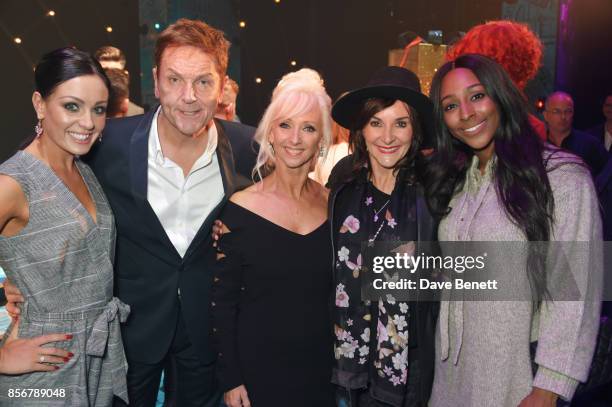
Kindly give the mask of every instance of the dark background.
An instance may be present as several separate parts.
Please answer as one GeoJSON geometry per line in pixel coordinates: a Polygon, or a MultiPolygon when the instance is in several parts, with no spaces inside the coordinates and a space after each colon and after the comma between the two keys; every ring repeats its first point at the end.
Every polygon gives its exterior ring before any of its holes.
{"type": "Polygon", "coordinates": [[[322,74],[329,94],[334,99],[343,92],[365,84],[370,74],[378,68],[387,64],[388,49],[399,48],[397,38],[400,33],[410,30],[425,36],[430,29],[441,29],[448,35],[488,20],[500,18],[502,0],[421,0],[417,1],[395,0],[303,0],[299,1],[283,0],[279,3],[270,1],[242,1],[240,12],[242,17],[248,23],[241,36],[242,60],[242,72],[240,114],[241,119],[250,124],[256,124],[269,101],[272,89],[284,73],[304,66],[314,68],[322,74]],[[259,85],[255,83],[255,77],[261,77],[264,81],[259,85]],[[295,68],[290,65],[290,60],[296,60],[297,64],[295,68]]]}
{"type": "MultiPolygon", "coordinates": [[[[341,92],[363,85],[375,69],[386,64],[388,49],[398,48],[397,35],[409,29],[423,36],[431,29],[444,30],[446,42],[458,31],[466,31],[473,25],[501,17],[502,0],[281,0],[279,4],[272,0],[139,0],[109,0],[102,2],[87,0],[0,0],[0,75],[3,91],[0,100],[0,161],[10,156],[22,139],[31,134],[35,122],[31,102],[33,66],[43,53],[61,46],[73,45],[90,52],[107,43],[125,50],[131,75],[131,100],[142,104],[141,95],[149,92],[150,80],[141,91],[140,66],[150,69],[150,61],[140,61],[140,52],[149,60],[150,49],[141,46],[145,37],[139,19],[139,4],[146,8],[150,15],[165,14],[161,20],[164,25],[181,16],[182,9],[191,9],[190,13],[214,14],[214,25],[226,32],[235,45],[232,58],[239,68],[232,68],[232,74],[241,85],[237,111],[244,123],[256,125],[269,100],[273,87],[284,73],[306,66],[318,70],[324,78],[330,96],[335,99],[341,92]],[[246,29],[236,29],[239,20],[247,21],[246,29]],[[50,8],[58,13],[53,18],[44,16],[50,8]],[[19,46],[12,41],[16,35],[24,41],[19,46]],[[113,27],[112,34],[105,31],[107,24],[113,27]],[[263,83],[255,84],[255,77],[262,77],[263,83]],[[163,13],[153,10],[153,6],[163,8],[163,13]],[[221,6],[228,8],[228,12],[219,12],[221,6]],[[291,60],[298,62],[295,68],[289,64],[291,60]]],[[[601,100],[612,88],[612,0],[561,0],[569,9],[568,17],[560,26],[558,64],[566,68],[557,71],[556,88],[568,91],[576,98],[576,127],[586,127],[602,120],[601,100]]],[[[526,0],[550,4],[552,0],[526,0]]],[[[150,26],[146,38],[152,35],[150,26]]]]}
{"type": "Polygon", "coordinates": [[[114,45],[124,50],[128,57],[128,64],[126,68],[131,74],[131,99],[140,100],[138,0],[107,0],[103,1],[81,0],[0,0],[0,113],[0,162],[9,157],[24,138],[32,134],[35,123],[35,116],[31,102],[33,87],[33,67],[43,54],[56,48],[73,45],[78,48],[92,53],[102,45],[114,45]],[[47,10],[55,10],[55,17],[46,17],[47,10]],[[18,45],[13,42],[13,37],[21,37],[22,43],[18,45]],[[106,30],[107,25],[114,29],[110,34],[106,30]]]}

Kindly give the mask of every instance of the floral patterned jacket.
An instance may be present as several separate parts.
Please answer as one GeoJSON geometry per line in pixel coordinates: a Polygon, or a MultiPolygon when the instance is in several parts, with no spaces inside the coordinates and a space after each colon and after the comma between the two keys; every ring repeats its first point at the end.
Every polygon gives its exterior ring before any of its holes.
{"type": "MultiPolygon", "coordinates": [[[[379,322],[372,328],[360,329],[361,335],[353,335],[338,326],[335,327],[337,340],[335,352],[337,361],[333,375],[333,381],[341,386],[355,388],[370,386],[372,382],[372,375],[386,376],[393,386],[406,381],[406,376],[414,375],[418,376],[419,385],[412,397],[426,403],[430,395],[433,379],[434,357],[434,336],[439,304],[428,302],[398,304],[401,309],[410,307],[410,317],[415,319],[409,326],[403,315],[388,315],[391,322],[385,326],[379,322]],[[387,328],[390,324],[396,331],[397,340],[401,340],[402,335],[408,337],[408,328],[416,330],[410,332],[410,336],[415,336],[416,348],[408,348],[408,360],[418,360],[418,364],[409,364],[408,372],[401,371],[399,363],[400,353],[389,355],[387,364],[376,367],[376,361],[370,373],[370,379],[359,377],[346,369],[342,358],[354,359],[357,364],[367,363],[361,355],[367,355],[366,351],[372,337],[373,347],[385,337],[394,342],[387,328]]],[[[360,257],[346,253],[346,247],[336,247],[341,231],[355,229],[358,221],[350,212],[356,200],[363,199],[357,184],[367,182],[364,170],[357,178],[351,174],[352,164],[352,156],[348,156],[338,163],[330,176],[328,186],[331,190],[329,201],[329,217],[331,225],[334,260],[334,271],[341,262],[351,269],[360,267],[360,257]]],[[[437,225],[427,209],[422,189],[418,188],[416,207],[417,215],[417,240],[430,242],[436,240],[437,225]]],[[[349,306],[350,299],[346,297],[345,288],[336,272],[334,278],[335,296],[334,313],[341,309],[349,306]]],[[[378,311],[384,313],[385,304],[381,303],[378,311]]],[[[375,395],[378,390],[370,389],[375,395]]]]}

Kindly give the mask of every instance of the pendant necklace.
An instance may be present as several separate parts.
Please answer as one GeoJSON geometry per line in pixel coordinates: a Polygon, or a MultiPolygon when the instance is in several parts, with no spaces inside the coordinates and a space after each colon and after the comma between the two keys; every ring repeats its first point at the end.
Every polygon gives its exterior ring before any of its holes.
{"type": "MultiPolygon", "coordinates": [[[[379,214],[383,209],[387,207],[387,206],[390,202],[390,197],[380,208],[378,211],[374,210],[374,219],[373,217],[374,222],[377,222],[379,218],[379,214]]],[[[383,227],[385,223],[383,219],[383,221],[378,228],[378,229],[372,238],[368,240],[369,243],[373,243],[376,239],[383,227]]]]}

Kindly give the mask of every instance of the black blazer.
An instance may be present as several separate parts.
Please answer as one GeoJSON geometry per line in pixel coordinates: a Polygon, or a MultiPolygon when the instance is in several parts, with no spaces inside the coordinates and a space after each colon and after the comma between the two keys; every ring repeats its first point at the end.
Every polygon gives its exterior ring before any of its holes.
{"type": "Polygon", "coordinates": [[[256,156],[252,138],[254,128],[231,122],[215,120],[218,133],[217,154],[225,192],[224,200],[208,215],[182,259],[176,251],[147,199],[147,182],[148,135],[156,109],[154,108],[144,115],[108,121],[101,140],[85,159],[94,171],[111,205],[117,223],[117,242],[115,260],[115,295],[131,307],[131,315],[122,327],[122,335],[128,359],[145,363],[158,363],[168,351],[180,311],[186,324],[190,339],[203,363],[211,363],[216,358],[211,343],[209,310],[212,279],[211,269],[216,259],[210,236],[212,222],[218,217],[220,210],[235,190],[250,183],[250,172],[254,165],[256,156]]]}
{"type": "Polygon", "coordinates": [[[590,134],[591,135],[603,144],[604,143],[605,129],[605,122],[600,124],[586,130],[585,131],[585,132],[590,134]]]}

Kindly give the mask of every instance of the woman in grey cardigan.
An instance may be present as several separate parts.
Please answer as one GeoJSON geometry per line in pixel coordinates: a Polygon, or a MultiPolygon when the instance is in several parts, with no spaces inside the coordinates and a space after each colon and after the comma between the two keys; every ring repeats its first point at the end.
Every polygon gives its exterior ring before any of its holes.
{"type": "MultiPolygon", "coordinates": [[[[439,227],[439,240],[444,241],[551,242],[585,242],[596,245],[601,241],[601,224],[596,195],[588,170],[578,158],[541,142],[529,124],[524,97],[500,66],[486,57],[467,54],[442,66],[433,80],[431,94],[437,119],[437,153],[432,157],[429,169],[428,199],[433,211],[443,218],[439,227]]],[[[434,384],[429,406],[555,406],[558,397],[570,401],[579,382],[587,379],[597,333],[601,293],[595,288],[601,266],[600,257],[569,259],[574,284],[583,296],[572,301],[550,301],[559,298],[558,286],[549,284],[563,275],[558,267],[552,270],[537,254],[538,245],[533,244],[510,264],[505,263],[494,272],[520,277],[537,295],[532,301],[522,301],[518,298],[505,298],[512,301],[465,301],[443,302],[437,327],[434,384]],[[536,341],[537,371],[533,372],[529,344],[536,341]]],[[[502,251],[498,255],[502,258],[508,255],[502,251]]]]}

